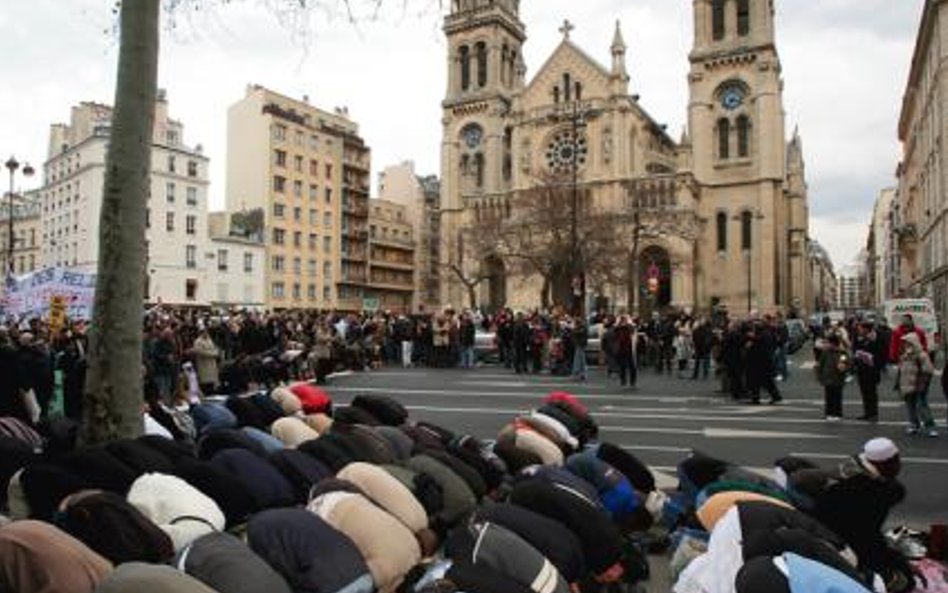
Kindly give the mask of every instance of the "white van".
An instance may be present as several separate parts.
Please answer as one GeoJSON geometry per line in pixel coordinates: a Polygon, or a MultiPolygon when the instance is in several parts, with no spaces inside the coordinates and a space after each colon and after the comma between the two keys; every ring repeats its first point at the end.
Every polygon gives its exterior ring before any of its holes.
{"type": "Polygon", "coordinates": [[[922,298],[916,299],[897,299],[886,301],[884,305],[884,315],[890,328],[896,328],[901,322],[901,318],[907,314],[911,315],[916,326],[925,332],[929,349],[934,350],[939,344],[939,326],[932,299],[922,298]]]}

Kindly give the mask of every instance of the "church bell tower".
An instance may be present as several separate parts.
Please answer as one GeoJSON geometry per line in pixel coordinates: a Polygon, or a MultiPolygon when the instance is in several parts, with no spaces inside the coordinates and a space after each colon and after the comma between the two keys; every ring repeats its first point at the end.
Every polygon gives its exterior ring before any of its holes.
{"type": "MultiPolygon", "coordinates": [[[[524,88],[526,73],[521,49],[526,39],[525,27],[519,18],[519,0],[452,0],[450,13],[446,16],[443,29],[447,39],[447,90],[442,106],[443,133],[441,159],[442,261],[464,268],[469,267],[472,254],[465,253],[462,231],[475,203],[499,199],[512,185],[512,139],[507,120],[514,95],[524,88]]],[[[464,300],[463,291],[451,277],[441,284],[447,288],[441,302],[459,307],[464,300]]]]}
{"type": "Polygon", "coordinates": [[[774,0],[693,0],[694,22],[694,45],[689,57],[689,129],[693,147],[694,175],[702,188],[701,215],[708,223],[709,243],[718,247],[703,255],[702,270],[726,270],[722,277],[743,278],[743,282],[715,285],[713,279],[704,298],[721,298],[735,314],[758,310],[772,310],[783,306],[787,264],[787,213],[783,195],[786,165],[785,118],[782,98],[783,88],[780,62],[775,43],[774,0]]]}

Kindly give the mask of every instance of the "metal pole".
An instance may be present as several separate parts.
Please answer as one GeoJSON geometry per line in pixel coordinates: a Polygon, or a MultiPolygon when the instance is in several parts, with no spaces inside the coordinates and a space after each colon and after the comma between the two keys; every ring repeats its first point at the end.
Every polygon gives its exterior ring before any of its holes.
{"type": "Polygon", "coordinates": [[[8,233],[7,256],[7,279],[12,281],[13,273],[14,243],[14,222],[13,218],[14,200],[13,196],[14,188],[14,173],[18,165],[12,158],[7,163],[9,174],[8,214],[8,233]]]}
{"type": "MultiPolygon", "coordinates": [[[[574,103],[573,107],[572,128],[572,187],[571,235],[571,251],[570,282],[571,289],[573,280],[578,277],[579,272],[578,219],[578,135],[579,128],[578,121],[579,116],[578,107],[578,103],[574,103]]],[[[577,313],[582,313],[582,303],[577,301],[576,305],[577,313]]]]}

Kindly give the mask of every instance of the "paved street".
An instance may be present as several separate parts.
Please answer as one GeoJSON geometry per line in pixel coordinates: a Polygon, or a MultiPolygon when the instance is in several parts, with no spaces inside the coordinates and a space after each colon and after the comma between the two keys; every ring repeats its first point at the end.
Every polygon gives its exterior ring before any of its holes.
{"type": "MultiPolygon", "coordinates": [[[[780,384],[786,401],[777,407],[733,405],[724,395],[716,393],[716,382],[696,382],[644,372],[636,391],[623,392],[616,383],[594,370],[590,381],[583,384],[547,375],[518,376],[505,368],[489,366],[475,370],[389,369],[334,378],[329,390],[338,403],[344,403],[357,393],[381,393],[395,396],[410,408],[413,416],[469,432],[481,438],[493,438],[501,425],[515,414],[534,407],[539,398],[553,390],[564,389],[580,395],[599,421],[604,438],[626,447],[661,472],[672,472],[677,462],[693,448],[769,473],[774,459],[791,452],[831,466],[860,448],[863,442],[874,436],[889,436],[901,446],[904,462],[903,479],[909,491],[908,500],[896,511],[895,520],[925,527],[937,518],[944,522],[948,503],[948,437],[944,436],[945,403],[936,388],[931,399],[942,434],[938,439],[905,436],[902,405],[888,381],[881,395],[881,422],[876,426],[849,420],[837,425],[826,424],[822,415],[822,394],[803,355],[795,360],[790,381],[780,384]]],[[[862,413],[856,384],[846,387],[846,415],[853,418],[862,413]]]]}

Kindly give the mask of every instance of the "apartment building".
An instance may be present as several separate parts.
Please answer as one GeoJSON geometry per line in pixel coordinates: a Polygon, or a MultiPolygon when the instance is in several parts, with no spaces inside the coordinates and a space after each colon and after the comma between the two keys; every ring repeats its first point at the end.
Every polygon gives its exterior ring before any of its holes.
{"type": "Polygon", "coordinates": [[[264,307],[266,300],[266,287],[264,270],[266,262],[266,252],[262,236],[250,232],[232,223],[230,214],[226,212],[216,212],[208,214],[210,259],[212,264],[209,273],[211,292],[209,299],[212,306],[221,308],[254,309],[264,307]]]}
{"type": "Polygon", "coordinates": [[[441,279],[442,269],[441,259],[440,202],[440,181],[436,175],[421,176],[416,174],[414,162],[406,161],[401,164],[387,167],[379,174],[378,190],[380,199],[390,201],[405,206],[407,215],[413,227],[416,246],[415,253],[415,309],[423,308],[429,311],[437,310],[440,305],[441,279]]]}
{"type": "Polygon", "coordinates": [[[12,271],[15,276],[27,274],[40,268],[41,254],[40,240],[42,229],[42,223],[38,192],[34,190],[23,194],[5,195],[0,206],[0,278],[5,278],[11,267],[9,263],[11,252],[9,241],[12,210],[12,271]]]}
{"type": "Polygon", "coordinates": [[[311,106],[307,99],[294,99],[257,85],[250,85],[244,98],[230,107],[228,114],[228,140],[226,198],[228,212],[261,210],[263,214],[263,235],[265,250],[264,280],[267,306],[276,309],[310,308],[360,310],[368,277],[368,211],[370,151],[360,136],[357,124],[351,121],[345,109],[336,109],[333,113],[311,106]]]}
{"type": "Polygon", "coordinates": [[[406,206],[390,201],[376,199],[370,201],[369,226],[369,284],[366,295],[371,307],[398,313],[411,313],[416,289],[415,278],[416,246],[414,238],[414,227],[406,206]]]}
{"type": "Polygon", "coordinates": [[[899,256],[898,269],[900,280],[899,294],[933,299],[937,313],[942,320],[948,318],[948,192],[946,186],[948,159],[948,145],[944,142],[947,123],[943,114],[948,103],[948,75],[944,67],[948,52],[948,46],[945,42],[948,29],[948,0],[926,0],[923,7],[909,76],[904,93],[898,133],[902,148],[902,158],[897,171],[898,189],[895,200],[898,224],[894,229],[899,256]]]}
{"type": "MultiPolygon", "coordinates": [[[[202,306],[208,304],[207,281],[207,204],[209,159],[203,155],[201,145],[189,146],[184,141],[184,124],[170,117],[165,91],[159,91],[156,104],[152,149],[151,177],[147,196],[146,227],[147,261],[144,282],[147,302],[202,306]]],[[[43,167],[44,183],[39,193],[42,223],[42,244],[41,259],[44,267],[69,267],[85,272],[96,272],[99,250],[99,224],[105,176],[106,154],[111,128],[113,107],[93,102],[83,102],[72,108],[70,122],[53,124],[50,129],[48,158],[43,167]]]]}

